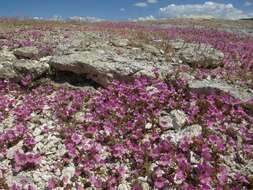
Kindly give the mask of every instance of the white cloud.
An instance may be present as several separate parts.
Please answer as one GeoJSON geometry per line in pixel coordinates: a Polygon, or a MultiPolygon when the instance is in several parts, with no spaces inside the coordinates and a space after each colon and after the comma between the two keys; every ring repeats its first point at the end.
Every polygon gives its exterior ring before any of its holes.
{"type": "Polygon", "coordinates": [[[138,19],[134,19],[131,21],[143,21],[152,20],[156,20],[156,18],[152,15],[144,17],[142,17],[136,18],[138,19]]]}
{"type": "Polygon", "coordinates": [[[43,20],[45,18],[41,17],[38,17],[36,16],[31,19],[38,20],[43,20]]]}
{"type": "Polygon", "coordinates": [[[252,2],[248,1],[247,0],[244,4],[244,6],[251,6],[252,4],[252,2]]]}
{"type": "Polygon", "coordinates": [[[134,5],[134,6],[141,7],[147,7],[147,3],[145,2],[140,2],[135,4],[134,5]]]}
{"type": "Polygon", "coordinates": [[[121,8],[120,11],[124,12],[125,10],[125,8],[121,8]]]}
{"type": "Polygon", "coordinates": [[[134,4],[134,6],[141,7],[147,7],[149,3],[150,4],[153,4],[158,3],[158,0],[146,0],[143,2],[139,2],[134,4]]]}
{"type": "Polygon", "coordinates": [[[91,17],[87,16],[87,17],[74,16],[69,18],[71,20],[77,21],[90,22],[100,22],[105,20],[100,18],[95,17],[91,17]]]}
{"type": "Polygon", "coordinates": [[[212,18],[227,19],[233,19],[231,20],[242,18],[246,18],[250,16],[252,14],[247,14],[245,13],[241,10],[236,8],[231,4],[225,4],[208,1],[202,4],[191,4],[179,5],[171,4],[166,7],[160,8],[159,12],[161,17],[172,18],[185,17],[183,18],[196,17],[212,18]]]}
{"type": "Polygon", "coordinates": [[[147,0],[147,3],[152,3],[150,4],[154,3],[157,3],[159,1],[157,0],[147,0]]]}
{"type": "Polygon", "coordinates": [[[57,21],[61,21],[65,19],[60,15],[55,15],[57,14],[53,15],[53,16],[48,19],[50,20],[57,21]]]}

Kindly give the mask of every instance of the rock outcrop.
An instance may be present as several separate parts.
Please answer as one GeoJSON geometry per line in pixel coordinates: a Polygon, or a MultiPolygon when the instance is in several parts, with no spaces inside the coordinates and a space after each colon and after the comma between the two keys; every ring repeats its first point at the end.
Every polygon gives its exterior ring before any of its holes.
{"type": "Polygon", "coordinates": [[[186,64],[190,65],[192,67],[197,68],[201,68],[212,69],[217,67],[222,66],[222,62],[224,58],[224,54],[221,51],[217,50],[211,46],[206,44],[187,43],[181,40],[175,40],[169,42],[170,46],[176,50],[175,56],[177,57],[181,60],[186,64]]]}
{"type": "Polygon", "coordinates": [[[39,56],[39,50],[35,47],[21,47],[23,48],[19,48],[14,51],[14,55],[18,58],[30,59],[35,58],[39,56]]]}
{"type": "MultiPolygon", "coordinates": [[[[98,49],[99,50],[85,51],[78,52],[68,55],[54,56],[50,61],[50,66],[57,71],[70,71],[74,73],[87,75],[87,77],[93,80],[99,84],[103,86],[107,86],[111,80],[115,79],[122,80],[130,80],[139,75],[154,76],[153,71],[156,67],[153,62],[142,60],[137,61],[134,59],[127,58],[126,56],[117,55],[116,53],[110,50],[106,50],[98,49]]],[[[170,68],[170,65],[157,65],[158,69],[162,77],[167,73],[170,68]]]]}
{"type": "Polygon", "coordinates": [[[0,78],[9,79],[15,79],[19,80],[20,79],[24,76],[28,74],[32,75],[33,78],[39,78],[43,75],[48,72],[49,68],[48,62],[44,61],[31,60],[23,59],[15,59],[15,57],[11,52],[5,51],[6,52],[1,52],[0,57],[0,78]]]}
{"type": "Polygon", "coordinates": [[[231,85],[223,81],[215,80],[193,80],[188,82],[190,88],[196,91],[203,93],[209,93],[212,91],[221,91],[229,94],[235,98],[241,100],[242,102],[246,102],[252,99],[253,99],[253,94],[252,90],[251,90],[241,87],[235,85],[231,85]]]}

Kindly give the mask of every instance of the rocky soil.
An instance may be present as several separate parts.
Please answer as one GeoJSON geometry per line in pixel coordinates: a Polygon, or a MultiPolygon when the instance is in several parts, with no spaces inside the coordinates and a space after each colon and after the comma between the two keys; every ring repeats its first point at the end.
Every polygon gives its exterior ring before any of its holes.
{"type": "MultiPolygon", "coordinates": [[[[54,43],[48,53],[42,53],[42,46],[35,41],[30,45],[17,46],[8,44],[17,41],[2,34],[2,44],[0,53],[0,189],[79,189],[116,189],[120,190],[137,189],[253,189],[253,98],[252,79],[239,77],[243,73],[228,73],[231,65],[251,72],[252,66],[253,40],[242,38],[228,36],[224,44],[231,43],[232,49],[215,46],[207,40],[197,42],[181,35],[173,39],[156,38],[156,36],[148,40],[134,38],[130,35],[123,34],[120,27],[119,32],[85,31],[77,30],[64,33],[56,40],[52,32],[47,32],[54,43]],[[242,53],[234,57],[233,47],[240,44],[242,53]]],[[[42,41],[51,41],[44,37],[42,41]]]]}

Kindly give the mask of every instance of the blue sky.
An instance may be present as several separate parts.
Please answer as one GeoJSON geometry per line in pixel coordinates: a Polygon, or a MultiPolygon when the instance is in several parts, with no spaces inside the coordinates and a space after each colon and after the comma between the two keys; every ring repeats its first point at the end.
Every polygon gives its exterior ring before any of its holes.
{"type": "MultiPolygon", "coordinates": [[[[199,4],[203,10],[197,14],[209,14],[208,11],[212,12],[213,9],[209,9],[209,4],[204,3],[208,1],[196,0],[0,0],[0,16],[19,16],[42,17],[46,18],[55,15],[59,15],[65,18],[73,16],[80,16],[84,17],[89,16],[100,18],[118,20],[126,20],[130,18],[149,17],[151,14],[154,18],[167,17],[173,17],[172,12],[178,17],[182,15],[187,17],[189,15],[195,14],[196,4],[199,4]],[[188,6],[186,12],[183,6],[188,6]],[[176,5],[169,6],[174,3],[176,5]]],[[[252,0],[212,0],[212,2],[221,4],[218,9],[222,9],[217,14],[221,14],[222,17],[224,10],[228,12],[233,12],[237,17],[252,14],[253,10],[253,4],[252,0]],[[228,4],[232,4],[233,7],[227,7],[228,4]]],[[[230,17],[230,15],[224,15],[224,17],[230,17]]]]}

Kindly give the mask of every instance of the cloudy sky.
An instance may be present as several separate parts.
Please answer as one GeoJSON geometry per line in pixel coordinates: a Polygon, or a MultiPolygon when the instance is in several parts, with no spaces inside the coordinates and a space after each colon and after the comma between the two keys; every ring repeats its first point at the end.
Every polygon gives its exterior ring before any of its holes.
{"type": "Polygon", "coordinates": [[[102,19],[114,20],[143,19],[158,19],[163,18],[186,17],[212,17],[230,19],[236,19],[244,17],[253,17],[253,0],[214,0],[210,1],[194,0],[0,0],[0,16],[19,16],[40,17],[47,18],[56,15],[66,18],[74,16],[104,18],[102,19]]]}

